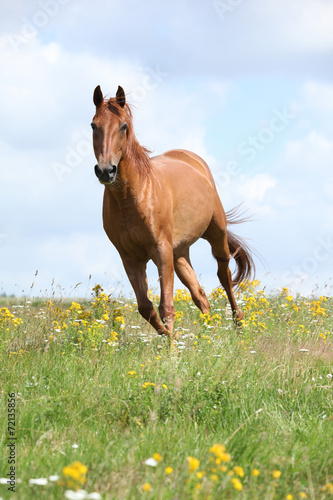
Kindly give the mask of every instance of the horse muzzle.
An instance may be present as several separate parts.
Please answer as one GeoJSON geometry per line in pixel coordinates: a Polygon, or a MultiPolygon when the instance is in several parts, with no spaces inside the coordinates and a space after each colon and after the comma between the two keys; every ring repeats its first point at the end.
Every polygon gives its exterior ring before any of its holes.
{"type": "Polygon", "coordinates": [[[117,174],[118,169],[117,165],[112,165],[106,168],[101,168],[98,164],[94,166],[95,173],[100,182],[101,183],[105,185],[112,184],[115,182],[117,174]]]}

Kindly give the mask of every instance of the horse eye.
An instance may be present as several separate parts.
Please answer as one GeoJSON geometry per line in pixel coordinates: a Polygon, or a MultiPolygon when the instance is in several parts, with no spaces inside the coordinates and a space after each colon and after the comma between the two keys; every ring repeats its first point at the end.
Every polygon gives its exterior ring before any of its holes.
{"type": "Polygon", "coordinates": [[[96,123],[92,122],[91,125],[92,129],[95,130],[97,129],[97,127],[96,123]]]}
{"type": "Polygon", "coordinates": [[[127,131],[128,125],[125,121],[125,123],[123,123],[120,129],[121,132],[125,131],[126,129],[127,131]]]}

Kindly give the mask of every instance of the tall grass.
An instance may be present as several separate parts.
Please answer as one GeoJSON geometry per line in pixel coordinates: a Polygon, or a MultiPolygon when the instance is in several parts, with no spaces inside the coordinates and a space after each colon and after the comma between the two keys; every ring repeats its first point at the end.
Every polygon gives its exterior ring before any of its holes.
{"type": "Polygon", "coordinates": [[[270,298],[253,282],[244,285],[238,295],[246,319],[240,329],[235,330],[225,295],[219,288],[210,295],[211,315],[203,315],[196,309],[185,291],[175,293],[176,324],[179,340],[172,343],[156,334],[140,317],[133,301],[108,298],[99,286],[94,287],[92,300],[74,302],[3,299],[0,307],[1,397],[1,448],[0,474],[4,479],[9,471],[7,444],[9,440],[7,425],[8,393],[16,393],[16,492],[8,491],[8,484],[0,484],[0,497],[16,499],[98,498],[98,493],[105,499],[296,499],[300,498],[321,499],[333,497],[333,409],[332,392],[333,356],[332,299],[292,297],[286,288],[270,298]],[[29,484],[30,479],[44,478],[45,485],[29,484]]]}

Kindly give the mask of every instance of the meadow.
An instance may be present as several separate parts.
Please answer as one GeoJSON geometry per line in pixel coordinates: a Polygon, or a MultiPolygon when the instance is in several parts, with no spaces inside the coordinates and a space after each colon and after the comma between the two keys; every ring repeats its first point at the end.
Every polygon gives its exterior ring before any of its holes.
{"type": "Polygon", "coordinates": [[[95,286],[90,300],[0,298],[0,353],[1,421],[0,498],[13,500],[38,499],[196,499],[200,500],[229,499],[333,499],[333,351],[332,298],[292,296],[285,287],[269,297],[257,281],[242,284],[236,296],[245,317],[241,328],[234,326],[224,292],[219,287],[210,294],[211,312],[204,316],[195,307],[187,291],[178,290],[175,294],[177,340],[171,342],[157,335],[138,313],[135,301],[107,296],[99,285],[95,286]],[[9,459],[14,460],[15,491],[8,490],[9,459]]]}

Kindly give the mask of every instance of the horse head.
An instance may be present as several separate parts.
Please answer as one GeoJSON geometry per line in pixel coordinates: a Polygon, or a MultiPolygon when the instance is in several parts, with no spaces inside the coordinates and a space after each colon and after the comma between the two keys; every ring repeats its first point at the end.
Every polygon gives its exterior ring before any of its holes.
{"type": "Polygon", "coordinates": [[[128,138],[128,133],[132,126],[131,112],[126,102],[126,98],[123,88],[119,86],[115,98],[104,99],[100,86],[97,86],[94,92],[93,101],[96,107],[96,112],[91,125],[93,132],[93,146],[95,155],[98,163],[95,167],[95,173],[100,182],[105,185],[110,185],[114,183],[117,176],[119,164],[126,154],[128,138]]]}

